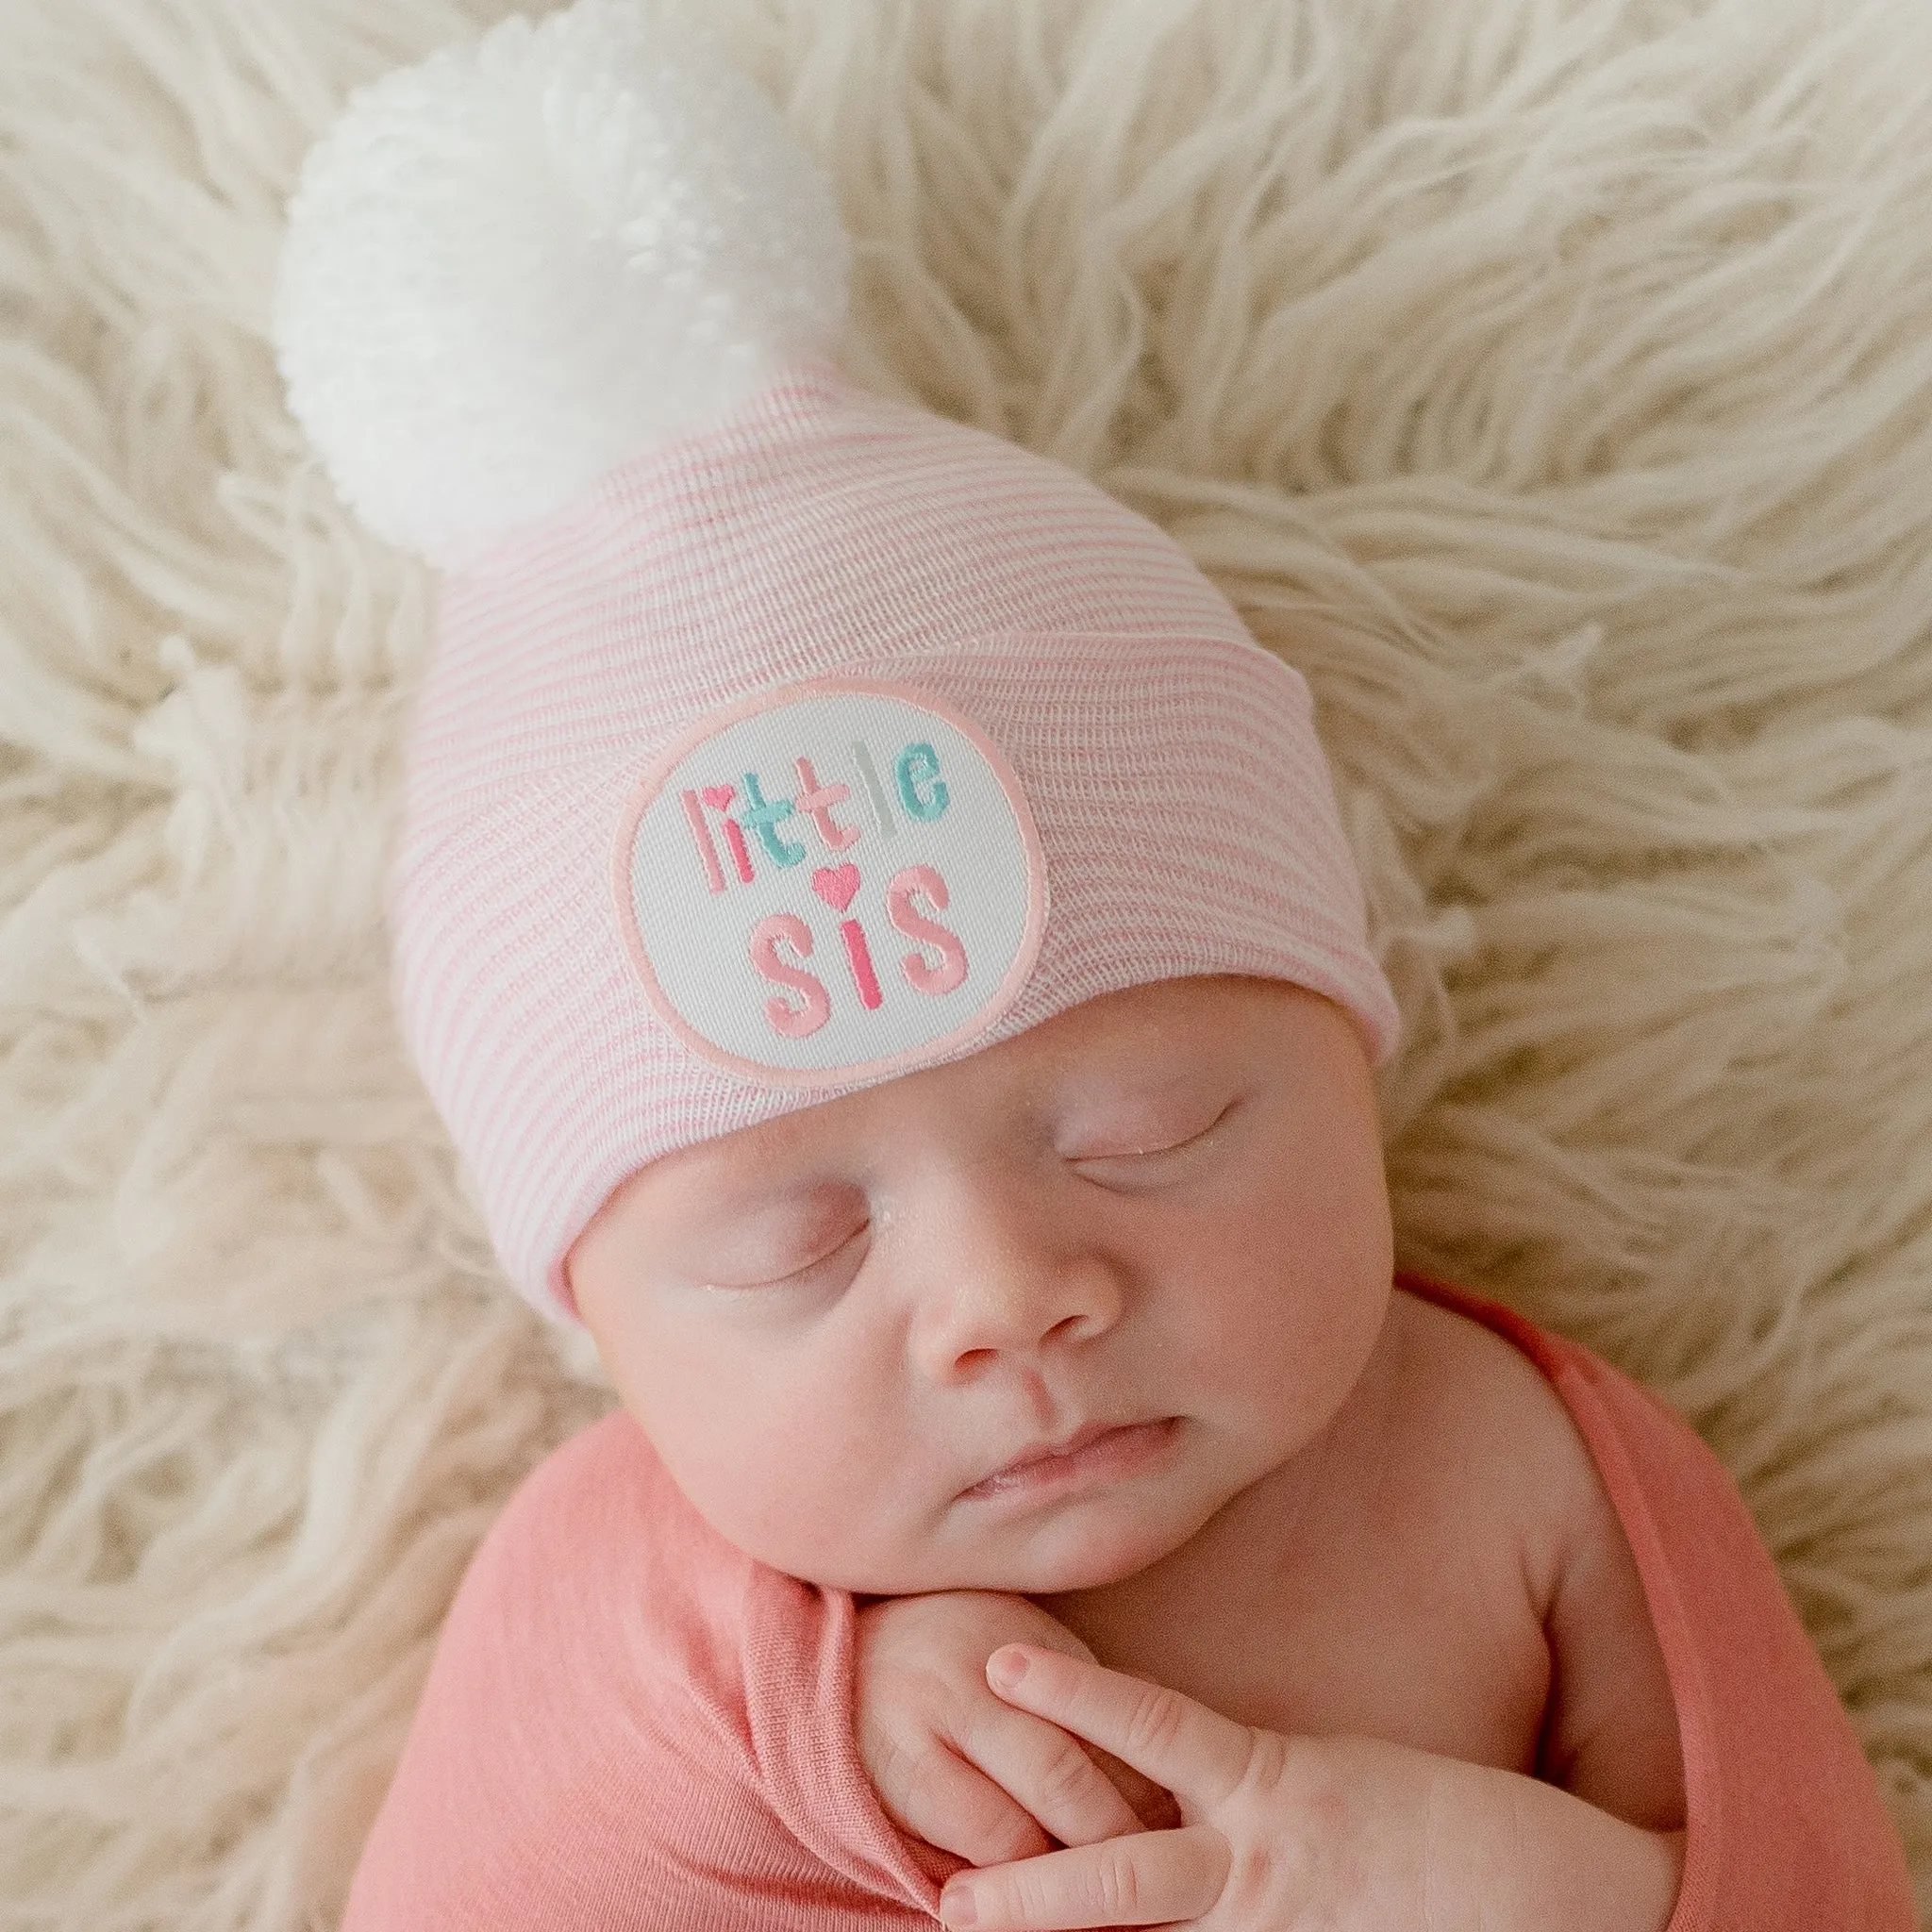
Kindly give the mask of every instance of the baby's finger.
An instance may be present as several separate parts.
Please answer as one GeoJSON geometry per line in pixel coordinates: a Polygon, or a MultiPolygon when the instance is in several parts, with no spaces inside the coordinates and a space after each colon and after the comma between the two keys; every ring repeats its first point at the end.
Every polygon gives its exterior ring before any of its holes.
{"type": "Polygon", "coordinates": [[[1052,1840],[1019,1802],[991,1778],[935,1742],[890,1780],[892,1802],[888,1807],[895,1822],[918,1837],[979,1867],[1044,1855],[1053,1849],[1052,1840]]]}
{"type": "Polygon", "coordinates": [[[1143,1829],[1166,1829],[1177,1827],[1184,1822],[1174,1795],[1098,1745],[1086,1740],[1079,1740],[1090,1758],[1096,1764],[1118,1791],[1143,1829]]]}
{"type": "Polygon", "coordinates": [[[991,1653],[986,1668],[987,1681],[1000,1696],[1092,1741],[1187,1802],[1210,1810],[1237,1788],[1252,1761],[1254,1733],[1174,1690],[1112,1671],[1081,1657],[1031,1644],[1007,1644],[991,1653]]]}
{"type": "Polygon", "coordinates": [[[1195,1825],[1171,1831],[1146,1832],[952,1877],[939,1900],[942,1924],[980,1932],[1066,1932],[1070,1929],[1192,1923],[1212,1910],[1224,1889],[1232,1858],[1226,1840],[1210,1826],[1195,1825]]]}
{"type": "MultiPolygon", "coordinates": [[[[991,1700],[954,1741],[967,1757],[993,1779],[1056,1839],[1065,1845],[1084,1845],[1141,1829],[1141,1822],[1129,1803],[1076,1738],[1055,1724],[991,1700]]],[[[1026,1853],[1008,1853],[1003,1857],[1031,1856],[1026,1853]]],[[[975,1863],[1001,1862],[974,1858],[975,1863]]]]}

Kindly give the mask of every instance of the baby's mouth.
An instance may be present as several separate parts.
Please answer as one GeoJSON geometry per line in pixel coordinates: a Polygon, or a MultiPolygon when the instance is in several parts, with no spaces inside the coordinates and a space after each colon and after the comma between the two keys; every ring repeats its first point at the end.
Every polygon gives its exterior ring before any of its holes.
{"type": "Polygon", "coordinates": [[[1129,1424],[1090,1424],[1057,1445],[1036,1445],[962,1492],[962,1499],[980,1500],[1008,1495],[1031,1494],[1138,1474],[1165,1452],[1178,1431],[1179,1419],[1173,1416],[1129,1424]]]}

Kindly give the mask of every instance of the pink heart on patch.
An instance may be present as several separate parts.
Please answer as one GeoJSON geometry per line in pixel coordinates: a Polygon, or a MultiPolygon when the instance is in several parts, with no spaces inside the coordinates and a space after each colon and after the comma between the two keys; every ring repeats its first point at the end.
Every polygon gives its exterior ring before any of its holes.
{"type": "Polygon", "coordinates": [[[706,803],[722,813],[728,808],[736,794],[736,787],[732,785],[704,787],[703,796],[706,803]]]}
{"type": "Polygon", "coordinates": [[[811,874],[811,885],[815,893],[833,909],[843,912],[859,886],[859,874],[857,867],[849,862],[833,868],[819,868],[811,874]]]}

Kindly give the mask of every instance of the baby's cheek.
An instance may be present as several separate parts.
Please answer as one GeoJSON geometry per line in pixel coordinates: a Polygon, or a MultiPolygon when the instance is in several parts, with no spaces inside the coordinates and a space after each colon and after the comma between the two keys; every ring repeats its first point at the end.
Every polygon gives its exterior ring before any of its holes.
{"type": "Polygon", "coordinates": [[[736,1411],[734,1440],[713,1445],[704,1478],[712,1499],[714,1525],[728,1516],[731,1539],[761,1560],[808,1581],[858,1590],[886,1590],[891,1582],[879,1578],[916,1458],[906,1453],[894,1454],[890,1430],[881,1423],[864,1427],[865,1412],[822,1402],[770,1402],[742,1404],[736,1411]]]}
{"type": "Polygon", "coordinates": [[[787,1428],[741,1374],[713,1374],[706,1361],[668,1348],[608,1363],[625,1408],[641,1427],[657,1454],[692,1507],[718,1532],[748,1553],[764,1557],[760,1547],[795,1504],[790,1491],[801,1460],[799,1444],[787,1444],[787,1428]]]}

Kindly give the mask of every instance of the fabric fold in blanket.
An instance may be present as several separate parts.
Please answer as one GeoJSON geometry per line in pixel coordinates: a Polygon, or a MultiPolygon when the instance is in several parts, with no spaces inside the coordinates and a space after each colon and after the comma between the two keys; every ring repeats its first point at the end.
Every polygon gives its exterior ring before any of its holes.
{"type": "MultiPolygon", "coordinates": [[[[964,1861],[901,1835],[883,1815],[858,1758],[853,1730],[853,1597],[777,1574],[725,1543],[691,1508],[630,1417],[618,1411],[566,1443],[526,1478],[480,1546],[448,1615],[411,1732],[356,1875],[342,1932],[892,1932],[933,1924],[941,1883],[964,1861]]],[[[1480,1322],[1520,1347],[1550,1381],[1587,1441],[1635,1554],[1676,1699],[1689,1807],[1685,1880],[1669,1932],[1913,1932],[1914,1913],[1902,1849],[1871,1769],[1730,1477],[1687,1424],[1598,1357],[1494,1305],[1406,1275],[1402,1287],[1480,1322]]]]}

